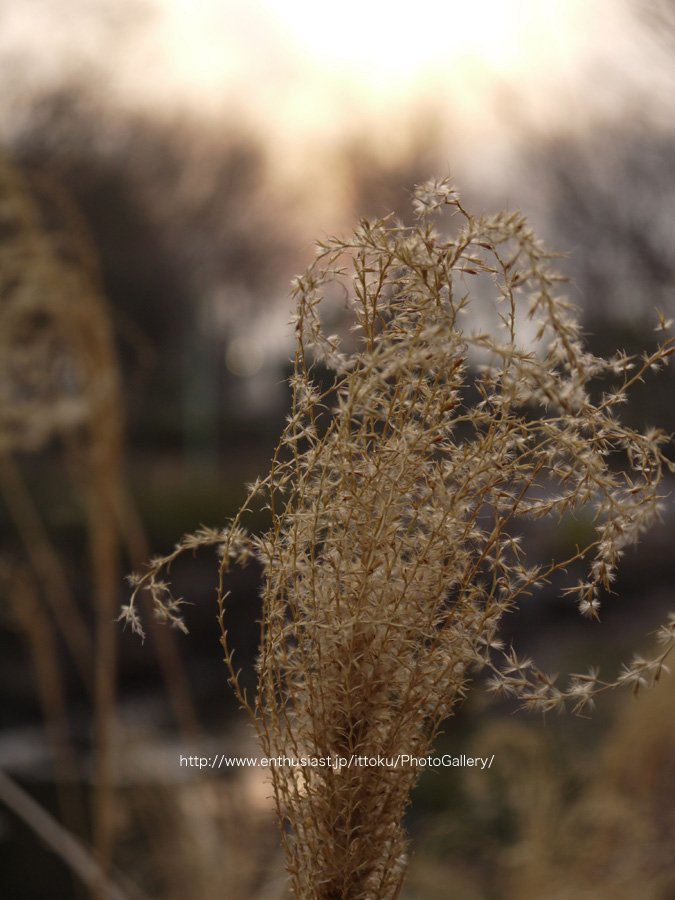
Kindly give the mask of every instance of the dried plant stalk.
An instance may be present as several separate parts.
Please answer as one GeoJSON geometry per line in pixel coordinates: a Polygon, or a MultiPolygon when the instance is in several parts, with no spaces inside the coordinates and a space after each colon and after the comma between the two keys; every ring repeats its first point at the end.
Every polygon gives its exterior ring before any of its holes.
{"type": "Polygon", "coordinates": [[[103,299],[91,277],[77,241],[67,232],[49,231],[40,208],[14,165],[0,156],[0,216],[4,235],[0,245],[0,351],[0,485],[42,586],[87,685],[93,684],[95,715],[95,789],[92,806],[94,841],[103,872],[110,866],[114,841],[112,773],[116,652],[116,635],[112,622],[117,601],[118,558],[117,507],[122,441],[120,394],[112,331],[103,299]],[[57,442],[63,444],[64,458],[84,501],[93,570],[96,637],[91,640],[70,590],[61,563],[19,474],[14,457],[47,448],[57,442]]]}
{"type": "MultiPolygon", "coordinates": [[[[124,478],[122,395],[111,316],[103,294],[97,259],[82,220],[67,197],[46,179],[40,179],[39,196],[34,189],[38,178],[26,181],[15,165],[0,152],[0,494],[30,563],[23,583],[31,586],[15,592],[21,604],[21,618],[38,656],[37,674],[51,732],[67,733],[66,711],[54,668],[48,612],[52,612],[87,691],[91,694],[95,713],[95,759],[91,817],[94,843],[102,872],[111,865],[115,840],[114,802],[115,700],[117,630],[114,621],[119,602],[121,550],[125,548],[134,566],[147,557],[146,541],[124,478]],[[94,635],[89,628],[73,594],[66,569],[23,474],[23,465],[34,453],[47,451],[66,471],[83,509],[91,561],[92,599],[96,615],[94,635]]],[[[193,737],[198,724],[170,632],[159,630],[158,651],[179,721],[193,737]]],[[[60,748],[63,759],[73,749],[60,748]]]]}
{"type": "MultiPolygon", "coordinates": [[[[673,341],[661,316],[662,343],[641,359],[598,359],[584,350],[574,309],[558,292],[563,280],[519,213],[473,218],[447,180],[418,186],[413,199],[419,223],[409,228],[390,220],[361,223],[350,239],[320,243],[317,260],[295,284],[297,345],[292,410],[267,477],[254,483],[239,515],[225,528],[188,536],[135,580],[135,590],[149,590],[160,616],[183,628],[179,604],[162,574],[179,554],[202,544],[217,544],[221,556],[219,599],[222,627],[227,569],[255,557],[264,566],[262,630],[256,697],[250,702],[241,688],[224,627],[222,639],[234,689],[256,725],[262,752],[269,757],[330,759],[334,765],[274,766],[270,771],[294,895],[305,900],[382,900],[396,896],[405,874],[406,840],[401,821],[417,773],[395,763],[400,754],[427,755],[440,723],[466,694],[472,669],[489,667],[491,689],[518,697],[530,709],[586,708],[596,693],[625,683],[637,687],[657,677],[675,640],[675,615],[662,630],[663,647],[654,661],[633,660],[612,683],[581,673],[562,686],[499,641],[499,620],[537,587],[573,564],[587,574],[565,590],[585,615],[597,616],[602,590],[609,588],[619,556],[657,516],[666,437],[654,429],[643,434],[621,425],[615,415],[631,386],[673,354],[673,341]],[[530,565],[517,535],[519,520],[580,515],[590,509],[596,528],[571,557],[530,565]],[[341,290],[356,337],[347,342],[324,334],[319,312],[341,290]],[[243,514],[258,500],[270,508],[272,524],[266,535],[252,536],[242,527],[243,514]],[[432,216],[450,210],[458,223],[449,237],[436,230],[432,216]],[[596,401],[595,383],[603,377],[612,386],[596,401]],[[386,764],[369,768],[357,762],[362,757],[383,759],[386,764]],[[484,317],[484,329],[464,327],[484,317]],[[335,375],[326,391],[325,369],[335,375]]],[[[133,597],[124,614],[141,631],[133,597]]]]}

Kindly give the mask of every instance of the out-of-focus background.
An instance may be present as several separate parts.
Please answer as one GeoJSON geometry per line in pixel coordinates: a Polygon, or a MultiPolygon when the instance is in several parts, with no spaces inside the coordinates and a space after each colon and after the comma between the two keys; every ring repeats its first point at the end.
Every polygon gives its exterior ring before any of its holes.
{"type": "MultiPolygon", "coordinates": [[[[675,4],[670,0],[419,0],[415,5],[346,0],[337,5],[284,0],[5,0],[0,7],[0,653],[0,766],[60,823],[86,843],[130,897],[283,898],[283,867],[263,784],[245,769],[205,775],[178,762],[184,756],[253,752],[250,732],[229,693],[215,618],[215,562],[206,552],[174,569],[178,591],[187,601],[188,637],[151,626],[145,646],[113,621],[129,593],[122,576],[202,524],[218,525],[235,512],[248,482],[266,471],[286,414],[292,340],[290,282],[313,258],[313,240],[392,211],[410,219],[409,190],[422,179],[451,174],[470,210],[523,209],[546,244],[567,254],[561,261],[594,352],[637,351],[654,343],[655,307],[672,316],[675,308],[675,4]]],[[[675,894],[675,744],[672,679],[638,704],[606,699],[592,721],[514,719],[478,691],[448,726],[438,748],[495,755],[494,771],[427,773],[416,792],[409,823],[415,849],[405,898],[672,898],[675,894]]],[[[589,624],[551,597],[541,596],[508,625],[508,635],[548,668],[566,671],[597,661],[611,669],[643,647],[673,602],[675,506],[666,498],[662,522],[630,555],[601,625],[589,624]]],[[[79,898],[87,893],[62,859],[37,839],[21,803],[11,811],[0,803],[0,884],[13,900],[79,898]]],[[[255,570],[234,578],[229,630],[245,667],[257,645],[255,570]]],[[[673,430],[675,385],[667,370],[638,392],[626,419],[673,430]]],[[[541,554],[576,536],[553,532],[537,535],[541,554]]]]}

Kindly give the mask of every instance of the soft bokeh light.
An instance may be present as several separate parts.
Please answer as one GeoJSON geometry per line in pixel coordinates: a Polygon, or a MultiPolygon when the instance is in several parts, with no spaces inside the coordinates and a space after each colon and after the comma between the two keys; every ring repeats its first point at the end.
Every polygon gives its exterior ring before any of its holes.
{"type": "Polygon", "coordinates": [[[229,371],[233,374],[240,377],[246,377],[254,375],[260,370],[263,364],[262,350],[258,341],[247,337],[236,337],[229,344],[226,350],[226,364],[229,371]]]}
{"type": "Polygon", "coordinates": [[[318,69],[329,70],[347,80],[365,81],[371,89],[391,90],[404,81],[419,79],[421,74],[432,71],[442,78],[452,78],[467,67],[480,63],[492,71],[508,74],[525,69],[545,50],[549,64],[575,53],[584,37],[583,17],[593,16],[598,3],[581,3],[577,0],[555,0],[543,3],[532,0],[476,0],[471,4],[449,0],[421,0],[414,5],[344,0],[337,7],[300,0],[259,0],[262,6],[268,8],[287,32],[318,69]]]}
{"type": "Polygon", "coordinates": [[[451,111],[455,124],[480,136],[507,120],[515,105],[518,119],[538,118],[549,124],[577,118],[585,108],[612,105],[628,79],[640,81],[647,91],[658,77],[632,24],[627,0],[476,0],[471,4],[454,0],[419,0],[414,4],[385,4],[371,0],[344,0],[338,5],[317,4],[308,0],[103,0],[95,4],[78,0],[36,0],[30,4],[9,2],[0,13],[0,66],[12,91],[38,92],[78,82],[136,108],[152,112],[189,108],[198,115],[217,118],[236,115],[275,132],[294,135],[287,143],[296,146],[308,134],[333,134],[351,120],[399,117],[403,109],[427,103],[451,111]]]}
{"type": "MultiPolygon", "coordinates": [[[[412,7],[407,4],[385,4],[371,0],[345,0],[336,6],[300,0],[230,0],[226,4],[215,0],[156,0],[152,38],[140,52],[147,53],[152,44],[152,63],[145,68],[161,81],[147,80],[145,87],[152,96],[158,91],[166,100],[169,87],[206,113],[219,114],[227,107],[278,131],[333,135],[350,120],[386,120],[411,106],[439,104],[451,111],[455,122],[481,136],[503,120],[504,94],[517,98],[519,117],[543,117],[549,124],[606,92],[606,84],[587,79],[590,69],[599,67],[607,81],[607,59],[619,53],[624,71],[635,67],[620,38],[626,31],[626,7],[623,0],[478,0],[471,4],[455,0],[421,0],[412,7]]],[[[127,88],[126,92],[138,99],[143,90],[127,88]]]]}

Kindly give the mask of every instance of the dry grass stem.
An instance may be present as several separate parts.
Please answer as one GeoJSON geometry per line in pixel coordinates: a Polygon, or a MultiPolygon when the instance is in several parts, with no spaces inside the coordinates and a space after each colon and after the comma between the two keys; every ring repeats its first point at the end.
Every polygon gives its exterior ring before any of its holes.
{"type": "MultiPolygon", "coordinates": [[[[139,590],[150,592],[159,617],[183,628],[179,605],[164,575],[179,554],[208,543],[219,547],[221,625],[227,600],[226,572],[254,558],[263,566],[262,631],[255,697],[244,694],[223,624],[222,641],[233,687],[254,721],[264,756],[336,758],[425,756],[442,721],[466,695],[473,672],[487,668],[491,690],[518,698],[528,710],[586,709],[598,693],[624,684],[636,690],[658,678],[675,640],[675,614],[660,631],[661,647],[654,659],[634,658],[615,679],[601,680],[594,670],[560,682],[501,642],[500,619],[540,586],[569,570],[571,580],[564,592],[584,616],[597,617],[603,592],[610,590],[620,556],[658,516],[666,436],[655,429],[642,433],[622,425],[617,415],[632,385],[667,362],[675,347],[662,318],[660,345],[640,358],[598,358],[585,351],[575,310],[561,292],[563,279],[519,213],[473,217],[447,180],[422,184],[413,195],[418,224],[407,228],[392,219],[361,223],[350,238],[322,242],[315,263],[294,283],[296,347],[292,410],[267,476],[252,485],[245,506],[229,525],[182,538],[174,551],[134,578],[134,595],[124,614],[141,631],[134,600],[139,590]],[[533,564],[520,540],[519,522],[572,516],[592,521],[588,541],[566,557],[533,564]],[[343,295],[352,333],[343,338],[324,332],[321,310],[343,295]],[[272,525],[264,535],[250,535],[244,527],[245,513],[256,503],[268,508],[272,525]],[[442,211],[452,215],[449,235],[433,224],[442,211]]],[[[407,842],[401,822],[417,772],[399,765],[368,767],[344,763],[325,767],[274,766],[271,777],[289,874],[297,900],[388,900],[397,896],[405,874],[407,842]]]]}
{"type": "MultiPolygon", "coordinates": [[[[66,712],[54,670],[48,614],[52,612],[84,685],[93,698],[95,721],[95,763],[92,819],[96,852],[103,872],[110,866],[114,848],[113,757],[115,748],[116,618],[121,580],[120,555],[125,548],[134,566],[147,557],[147,543],[123,476],[123,422],[121,388],[114,333],[92,245],[83,222],[66,195],[45,179],[28,180],[0,153],[0,449],[0,491],[29,564],[26,575],[32,589],[14,597],[21,606],[18,613],[36,652],[41,693],[47,706],[50,732],[66,734],[66,712]],[[66,568],[23,470],[35,468],[34,455],[39,452],[69,484],[80,507],[88,543],[95,623],[93,635],[74,597],[66,568]]],[[[158,635],[159,653],[181,723],[192,736],[197,729],[196,718],[170,634],[163,632],[158,635]]],[[[56,774],[64,774],[63,758],[56,774]]],[[[60,755],[69,753],[61,741],[60,755]]]]}

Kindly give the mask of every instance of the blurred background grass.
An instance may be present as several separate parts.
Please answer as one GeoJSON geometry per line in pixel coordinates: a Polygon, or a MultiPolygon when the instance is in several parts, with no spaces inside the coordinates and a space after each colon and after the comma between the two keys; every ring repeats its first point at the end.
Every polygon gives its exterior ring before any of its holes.
{"type": "MultiPolygon", "coordinates": [[[[426,2],[408,11],[347,2],[329,14],[303,3],[130,0],[96,3],[7,0],[0,11],[2,186],[0,217],[2,362],[0,708],[0,764],[72,830],[153,897],[283,897],[282,868],[262,786],[248,773],[204,779],[178,765],[179,754],[250,751],[249,737],[228,691],[215,622],[214,561],[202,555],[173,573],[191,633],[187,638],[156,630],[146,647],[111,622],[127,595],[122,575],[202,523],[216,526],[237,510],[246,482],[265,472],[286,414],[291,351],[289,284],[313,257],[313,239],[350,229],[359,216],[409,215],[407,193],[417,181],[451,170],[469,209],[522,208],[547,244],[560,250],[594,352],[637,351],[653,342],[654,306],[672,316],[675,305],[675,5],[667,0],[459,4],[426,2]]],[[[409,818],[416,851],[406,897],[673,897],[673,777],[672,684],[640,704],[604,701],[592,721],[518,719],[476,694],[447,729],[442,746],[496,755],[494,774],[436,771],[422,777],[409,818]]],[[[585,623],[549,594],[510,618],[506,632],[544,666],[562,672],[598,661],[612,671],[661,620],[672,603],[674,507],[668,499],[663,522],[630,554],[601,626],[585,623]]],[[[0,867],[12,898],[79,896],[69,872],[12,813],[0,813],[0,867]]],[[[251,662],[257,643],[255,570],[235,577],[230,629],[243,666],[251,662]]],[[[674,376],[667,370],[638,391],[624,416],[637,426],[673,427],[674,376]]],[[[538,555],[576,542],[576,526],[528,534],[538,555]]]]}

